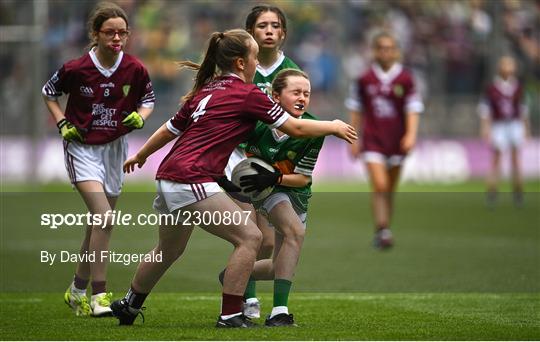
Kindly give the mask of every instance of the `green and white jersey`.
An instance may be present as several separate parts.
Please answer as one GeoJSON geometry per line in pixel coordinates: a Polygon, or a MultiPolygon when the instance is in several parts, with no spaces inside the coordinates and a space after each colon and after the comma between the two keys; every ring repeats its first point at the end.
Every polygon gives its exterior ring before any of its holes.
{"type": "MultiPolygon", "coordinates": [[[[301,139],[278,134],[276,129],[271,129],[264,123],[258,122],[255,129],[247,143],[245,151],[248,156],[255,156],[265,161],[281,171],[284,174],[289,174],[296,173],[311,176],[324,141],[324,137],[301,139]]],[[[272,193],[280,192],[288,195],[294,207],[297,212],[307,212],[308,205],[308,201],[311,196],[311,183],[301,188],[276,185],[272,193]]],[[[303,113],[302,120],[318,120],[317,118],[308,113],[303,113]]],[[[254,203],[257,208],[263,203],[254,203]]]]}
{"type": "Polygon", "coordinates": [[[281,70],[290,68],[293,69],[301,70],[293,61],[284,55],[282,51],[280,51],[279,56],[277,60],[273,65],[268,68],[264,68],[258,64],[254,78],[253,83],[264,92],[269,95],[271,95],[269,90],[272,82],[276,76],[281,70]]]}

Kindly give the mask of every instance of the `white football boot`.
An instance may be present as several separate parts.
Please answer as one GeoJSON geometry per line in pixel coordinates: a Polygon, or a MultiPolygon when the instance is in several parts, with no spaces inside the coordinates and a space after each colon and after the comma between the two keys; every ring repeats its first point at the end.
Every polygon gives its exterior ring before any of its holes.
{"type": "Polygon", "coordinates": [[[243,314],[247,317],[251,319],[260,318],[261,306],[259,300],[256,298],[248,298],[244,304],[243,305],[243,314]]]}
{"type": "Polygon", "coordinates": [[[92,316],[98,317],[107,316],[112,316],[112,311],[110,307],[112,297],[112,293],[101,293],[91,296],[90,306],[92,310],[92,316]]]}

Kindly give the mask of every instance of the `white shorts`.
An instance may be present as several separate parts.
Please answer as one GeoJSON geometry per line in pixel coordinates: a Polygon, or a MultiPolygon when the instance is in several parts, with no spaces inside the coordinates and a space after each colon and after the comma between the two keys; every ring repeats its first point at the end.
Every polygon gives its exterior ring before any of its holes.
{"type": "Polygon", "coordinates": [[[511,120],[509,121],[496,121],[492,123],[491,132],[491,142],[494,148],[500,151],[506,150],[510,147],[518,148],[523,144],[525,137],[525,128],[522,120],[511,120]]]}
{"type": "Polygon", "coordinates": [[[120,195],[122,186],[124,179],[123,165],[127,157],[128,143],[125,135],[113,141],[102,145],[90,145],[72,141],[70,142],[64,141],[64,156],[65,164],[71,183],[74,184],[85,181],[96,181],[102,183],[106,195],[110,197],[116,197],[120,195]]]}
{"type": "Polygon", "coordinates": [[[242,160],[247,159],[244,149],[242,149],[238,147],[236,147],[233,151],[225,168],[225,174],[228,180],[231,180],[231,177],[232,171],[236,165],[238,165],[242,160]]]}
{"type": "Polygon", "coordinates": [[[203,200],[222,191],[222,190],[216,182],[212,182],[196,184],[187,184],[179,183],[167,180],[156,180],[157,192],[157,197],[154,199],[153,208],[159,212],[164,214],[168,214],[189,205],[203,200]]]}
{"type": "MultiPolygon", "coordinates": [[[[265,199],[261,207],[260,206],[259,212],[268,218],[270,211],[278,204],[284,201],[288,202],[296,213],[303,225],[304,229],[306,228],[307,214],[306,212],[299,212],[295,210],[292,204],[288,195],[284,193],[274,193],[265,199]]],[[[272,223],[268,222],[271,227],[275,228],[272,223]]]]}
{"type": "Polygon", "coordinates": [[[387,156],[379,152],[373,151],[367,151],[363,153],[363,160],[367,163],[374,163],[383,164],[389,167],[393,167],[400,166],[403,164],[405,157],[404,155],[395,155],[387,156]]]}

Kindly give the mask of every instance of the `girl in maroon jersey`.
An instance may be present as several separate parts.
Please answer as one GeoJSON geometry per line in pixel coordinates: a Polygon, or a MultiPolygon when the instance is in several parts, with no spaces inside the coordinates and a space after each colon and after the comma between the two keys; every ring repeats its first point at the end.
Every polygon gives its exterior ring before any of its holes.
{"type": "Polygon", "coordinates": [[[375,220],[375,229],[374,246],[381,249],[393,246],[393,241],[390,225],[393,208],[393,197],[399,178],[404,157],[409,153],[416,143],[419,113],[423,111],[423,104],[415,89],[412,75],[398,63],[400,53],[395,38],[387,33],[380,33],[373,40],[373,50],[375,61],[371,68],[356,81],[351,88],[351,94],[345,104],[350,111],[351,123],[362,135],[362,140],[351,145],[351,153],[354,158],[362,157],[367,168],[372,188],[372,207],[375,220]]]}
{"type": "Polygon", "coordinates": [[[516,64],[514,59],[508,56],[504,56],[499,59],[498,73],[494,80],[488,87],[478,109],[481,120],[481,137],[492,147],[492,158],[491,169],[487,178],[487,205],[494,205],[496,200],[500,169],[501,155],[507,149],[511,149],[511,168],[514,197],[514,204],[520,206],[523,202],[523,184],[519,156],[519,151],[526,138],[529,134],[528,111],[522,86],[516,77],[516,64]]]}
{"type": "MultiPolygon", "coordinates": [[[[184,104],[175,116],[156,131],[139,151],[124,163],[125,172],[132,172],[136,166],[141,167],[149,156],[173,139],[178,139],[159,167],[156,178],[158,194],[154,202],[154,209],[166,214],[196,216],[227,217],[243,211],[220,188],[214,180],[223,176],[224,168],[233,149],[246,139],[259,120],[292,136],[301,137],[313,137],[333,134],[349,142],[355,141],[356,135],[352,127],[338,120],[328,121],[301,120],[293,118],[252,83],[256,70],[258,50],[257,44],[248,32],[239,29],[213,33],[201,66],[191,62],[180,62],[181,66],[198,70],[193,90],[183,98],[184,104]]],[[[197,224],[206,231],[231,243],[234,247],[224,275],[221,312],[216,327],[249,327],[254,325],[242,313],[243,294],[261,242],[261,232],[248,216],[243,213],[243,221],[214,220],[197,224]]],[[[129,290],[125,297],[112,303],[111,308],[121,324],[131,325],[140,311],[144,300],[163,274],[183,252],[191,235],[193,221],[160,226],[158,243],[151,253],[162,255],[162,262],[144,261],[140,263],[129,290]]],[[[259,181],[273,185],[279,181],[280,173],[260,175],[259,181]]]]}
{"type": "MultiPolygon", "coordinates": [[[[127,156],[127,142],[125,134],[134,129],[140,129],[152,111],[154,103],[153,89],[146,69],[137,59],[123,52],[129,35],[128,19],[124,11],[115,4],[102,3],[95,8],[88,21],[88,32],[91,40],[90,51],[82,57],[65,63],[44,86],[42,91],[47,108],[56,122],[64,142],[65,163],[71,182],[81,195],[90,213],[101,216],[114,209],[123,181],[122,165],[127,156]],[[70,95],[64,112],[60,106],[57,99],[64,93],[70,95]]],[[[95,262],[79,262],[76,269],[74,279],[64,296],[64,300],[79,315],[111,315],[110,304],[111,294],[106,292],[106,258],[101,258],[101,252],[108,250],[112,224],[88,226],[80,251],[81,256],[96,254],[95,262]],[[86,295],[86,288],[90,279],[92,287],[92,297],[89,305],[86,295]]]]}

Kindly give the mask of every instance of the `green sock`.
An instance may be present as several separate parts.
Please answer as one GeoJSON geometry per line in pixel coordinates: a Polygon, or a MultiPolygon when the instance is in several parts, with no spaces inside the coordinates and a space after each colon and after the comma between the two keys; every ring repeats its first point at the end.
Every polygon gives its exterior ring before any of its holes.
{"type": "Polygon", "coordinates": [[[274,307],[281,306],[288,306],[288,300],[289,294],[292,284],[292,282],[288,280],[284,279],[275,279],[274,282],[274,290],[273,305],[274,307]]]}
{"type": "Polygon", "coordinates": [[[245,299],[252,298],[256,298],[256,280],[251,277],[250,277],[245,291],[244,296],[245,299]]]}

